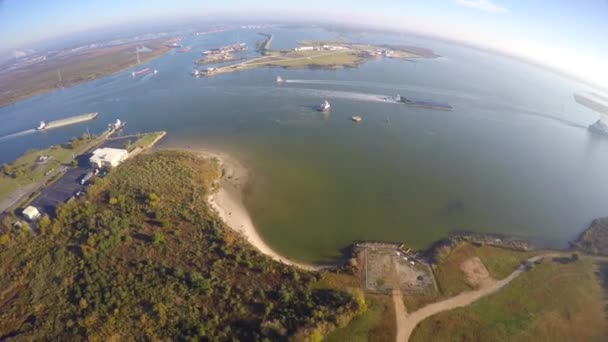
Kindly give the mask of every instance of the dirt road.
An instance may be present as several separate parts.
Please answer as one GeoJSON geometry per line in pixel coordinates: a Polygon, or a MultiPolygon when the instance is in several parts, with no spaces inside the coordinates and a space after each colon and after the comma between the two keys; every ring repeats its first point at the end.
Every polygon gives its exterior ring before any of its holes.
{"type": "MultiPolygon", "coordinates": [[[[453,297],[440,302],[430,304],[410,314],[406,314],[401,291],[393,291],[393,297],[397,319],[397,341],[402,342],[407,341],[416,326],[423,320],[438,313],[460,307],[466,306],[476,301],[481,298],[496,292],[508,284],[517,277],[524,271],[524,267],[520,266],[506,278],[489,283],[477,290],[465,292],[453,297]]],[[[550,257],[554,255],[544,255],[532,257],[527,261],[533,262],[545,257],[550,257]]]]}

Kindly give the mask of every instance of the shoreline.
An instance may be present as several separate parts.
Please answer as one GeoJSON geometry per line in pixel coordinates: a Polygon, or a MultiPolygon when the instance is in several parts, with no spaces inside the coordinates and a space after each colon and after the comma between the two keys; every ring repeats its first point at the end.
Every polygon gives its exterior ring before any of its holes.
{"type": "MultiPolygon", "coordinates": [[[[249,169],[229,154],[211,148],[177,144],[172,144],[159,148],[167,150],[180,150],[193,153],[201,158],[213,158],[218,161],[222,172],[218,189],[207,197],[207,202],[210,207],[228,227],[240,234],[259,252],[270,257],[275,261],[309,271],[317,271],[335,268],[340,264],[309,264],[292,260],[274,250],[266,243],[257,230],[249,213],[244,204],[243,191],[249,180],[249,169]]],[[[549,250],[557,252],[586,252],[579,248],[549,249],[530,246],[527,241],[499,234],[488,234],[469,232],[455,232],[451,235],[437,241],[427,249],[419,251],[427,255],[439,246],[445,246],[460,241],[465,241],[515,250],[549,250]]]]}
{"type": "Polygon", "coordinates": [[[61,89],[68,88],[84,84],[88,82],[92,82],[99,79],[117,74],[141,64],[143,64],[165,55],[171,51],[171,48],[166,48],[162,47],[153,51],[152,55],[148,56],[143,55],[139,64],[136,62],[120,68],[107,72],[103,72],[90,78],[68,81],[64,84],[48,87],[49,88],[40,89],[21,95],[14,99],[7,101],[0,100],[0,109],[15,105],[20,102],[28,100],[37,96],[48,94],[61,89]]]}
{"type": "Polygon", "coordinates": [[[276,261],[308,271],[318,271],[335,267],[335,265],[316,265],[303,263],[292,260],[280,254],[271,248],[262,238],[257,231],[249,213],[244,204],[243,199],[243,190],[249,180],[249,170],[238,161],[231,156],[225,153],[201,147],[176,147],[168,146],[162,148],[170,150],[173,149],[191,152],[202,158],[214,158],[218,160],[222,173],[217,191],[208,196],[207,202],[210,206],[227,226],[239,233],[258,251],[276,261]]]}

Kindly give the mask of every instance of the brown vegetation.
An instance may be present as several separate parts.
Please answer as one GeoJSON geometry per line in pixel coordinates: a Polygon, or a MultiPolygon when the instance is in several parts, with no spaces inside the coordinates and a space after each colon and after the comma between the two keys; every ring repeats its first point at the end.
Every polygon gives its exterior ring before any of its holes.
{"type": "MultiPolygon", "coordinates": [[[[0,107],[19,101],[28,97],[48,92],[58,88],[65,87],[111,74],[132,66],[137,63],[135,49],[143,43],[130,43],[122,45],[90,50],[79,54],[66,57],[55,57],[28,67],[0,74],[0,107]]],[[[144,43],[152,51],[139,53],[142,62],[166,53],[170,49],[163,44],[164,40],[155,40],[144,43]]]]}
{"type": "Polygon", "coordinates": [[[103,340],[114,339],[137,340],[288,340],[290,336],[304,339],[321,336],[346,323],[366,309],[362,293],[339,291],[317,283],[317,275],[275,262],[255,250],[242,238],[226,227],[207,206],[206,198],[221,174],[215,161],[183,152],[163,151],[137,156],[92,185],[82,200],[72,201],[58,208],[57,216],[39,236],[32,236],[31,230],[0,226],[0,273],[0,340],[15,338],[19,340],[103,340]]]}

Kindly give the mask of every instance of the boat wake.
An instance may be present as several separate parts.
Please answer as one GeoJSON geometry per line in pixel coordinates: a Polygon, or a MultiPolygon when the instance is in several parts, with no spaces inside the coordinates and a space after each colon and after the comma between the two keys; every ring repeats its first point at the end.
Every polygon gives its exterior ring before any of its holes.
{"type": "Polygon", "coordinates": [[[293,88],[291,89],[285,89],[285,91],[290,92],[301,94],[308,96],[320,97],[325,98],[331,98],[346,99],[356,101],[370,102],[391,103],[398,104],[399,102],[389,96],[380,94],[364,93],[350,92],[342,91],[326,90],[322,90],[307,88],[293,88]]]}
{"type": "Polygon", "coordinates": [[[3,136],[0,137],[0,142],[2,142],[10,139],[28,135],[33,133],[37,131],[34,129],[29,129],[23,131],[10,134],[3,136]]]}
{"type": "MultiPolygon", "coordinates": [[[[313,80],[299,79],[285,79],[284,83],[301,84],[309,84],[347,86],[356,87],[361,86],[383,88],[395,90],[402,90],[455,98],[460,100],[471,101],[479,105],[485,105],[493,108],[500,107],[500,108],[554,121],[573,127],[582,128],[586,129],[589,125],[560,117],[549,112],[515,105],[481,95],[477,95],[444,89],[430,88],[426,87],[372,82],[358,81],[313,80]]],[[[324,97],[334,96],[340,98],[364,101],[384,102],[393,103],[400,103],[390,96],[373,94],[366,94],[350,92],[336,91],[326,91],[318,90],[319,94],[328,94],[324,97]]],[[[296,88],[308,91],[313,89],[301,88],[296,88]]]]}

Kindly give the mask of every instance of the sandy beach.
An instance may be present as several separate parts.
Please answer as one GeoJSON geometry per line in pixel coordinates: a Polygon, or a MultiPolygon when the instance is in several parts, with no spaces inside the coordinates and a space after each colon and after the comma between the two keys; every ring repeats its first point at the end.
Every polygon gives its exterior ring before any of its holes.
{"type": "Polygon", "coordinates": [[[214,158],[218,160],[222,169],[222,177],[220,183],[220,187],[217,192],[209,196],[208,201],[211,206],[228,226],[241,234],[257,249],[262,253],[277,261],[303,269],[311,271],[315,271],[329,267],[331,266],[319,266],[301,263],[293,261],[279,254],[267,245],[258,233],[246,208],[243,203],[243,190],[247,183],[249,178],[249,170],[237,160],[225,153],[210,150],[205,148],[189,147],[183,148],[182,146],[180,149],[195,153],[204,158],[214,158]]]}

